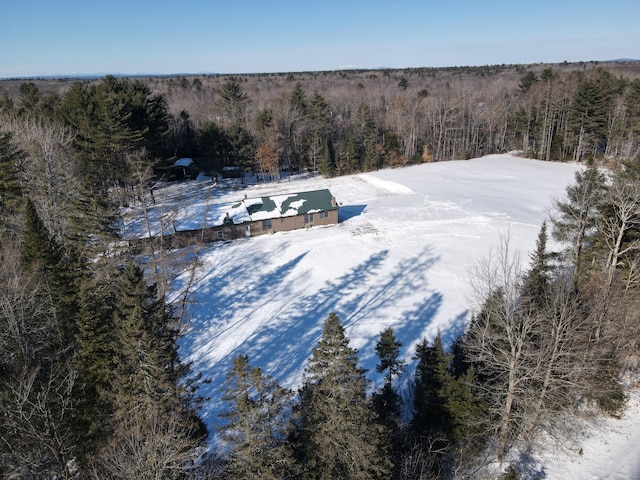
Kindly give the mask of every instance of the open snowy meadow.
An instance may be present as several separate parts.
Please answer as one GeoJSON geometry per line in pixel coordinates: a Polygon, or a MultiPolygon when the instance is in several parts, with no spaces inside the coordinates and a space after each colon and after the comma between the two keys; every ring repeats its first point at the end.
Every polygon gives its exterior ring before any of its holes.
{"type": "MultiPolygon", "coordinates": [[[[158,188],[150,215],[171,215],[179,229],[200,228],[216,205],[264,195],[292,193],[328,188],[339,203],[339,224],[204,245],[198,252],[200,263],[194,275],[187,270],[173,281],[170,301],[183,297],[187,288],[189,329],[180,346],[181,359],[192,362],[193,371],[212,381],[201,388],[201,395],[209,398],[201,414],[209,426],[215,425],[221,405],[219,388],[235,356],[246,353],[252,366],[258,366],[284,386],[294,389],[299,386],[306,361],[320,336],[328,313],[337,313],[374,387],[381,384],[375,370],[377,359],[374,347],[383,328],[393,327],[409,367],[404,382],[410,381],[415,344],[422,338],[432,339],[440,329],[447,345],[463,332],[476,306],[469,280],[471,268],[498,248],[501,238],[509,237],[510,248],[520,253],[523,264],[527,263],[542,222],[548,218],[553,199],[560,199],[580,165],[543,162],[506,154],[461,161],[428,164],[328,179],[301,176],[275,183],[233,186],[204,179],[158,188]]],[[[530,460],[531,479],[637,478],[640,467],[640,416],[637,397],[631,399],[629,412],[620,420],[611,419],[595,434],[572,446],[554,446],[542,457],[530,460]]],[[[124,232],[133,236],[141,226],[132,222],[124,232]]]]}

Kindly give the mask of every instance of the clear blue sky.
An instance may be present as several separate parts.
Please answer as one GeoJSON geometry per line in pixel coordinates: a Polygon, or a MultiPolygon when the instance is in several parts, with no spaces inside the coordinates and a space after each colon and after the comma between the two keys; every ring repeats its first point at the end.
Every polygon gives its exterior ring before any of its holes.
{"type": "Polygon", "coordinates": [[[0,77],[106,73],[248,73],[390,67],[448,66],[602,60],[625,58],[640,59],[640,0],[539,0],[535,1],[465,0],[340,0],[293,1],[265,0],[0,0],[0,77]]]}

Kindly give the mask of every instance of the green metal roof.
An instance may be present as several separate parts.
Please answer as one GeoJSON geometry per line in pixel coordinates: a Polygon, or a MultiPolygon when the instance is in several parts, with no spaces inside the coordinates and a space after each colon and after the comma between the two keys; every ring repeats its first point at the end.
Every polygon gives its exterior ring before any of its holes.
{"type": "Polygon", "coordinates": [[[328,189],[319,190],[262,197],[244,200],[248,213],[252,220],[257,220],[293,216],[324,211],[337,210],[338,206],[333,201],[334,197],[328,189]]]}
{"type": "Polygon", "coordinates": [[[315,211],[325,211],[337,209],[337,205],[333,205],[332,202],[333,197],[328,189],[326,189],[313,191],[301,192],[292,197],[290,197],[282,203],[281,212],[286,212],[291,208],[295,208],[301,200],[305,200],[297,209],[298,214],[304,214],[315,211]]]}

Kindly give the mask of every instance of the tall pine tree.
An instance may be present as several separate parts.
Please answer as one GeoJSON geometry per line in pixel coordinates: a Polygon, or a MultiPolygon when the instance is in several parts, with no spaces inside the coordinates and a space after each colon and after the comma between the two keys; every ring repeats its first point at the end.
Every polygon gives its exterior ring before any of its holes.
{"type": "Polygon", "coordinates": [[[374,394],[373,400],[376,411],[383,424],[392,431],[397,431],[399,427],[400,415],[400,397],[394,389],[392,384],[393,378],[402,375],[406,367],[406,363],[399,358],[401,343],[396,339],[393,328],[389,327],[381,332],[380,337],[376,345],[376,352],[380,362],[376,367],[376,371],[385,375],[384,383],[381,391],[374,394]]]}
{"type": "Polygon", "coordinates": [[[551,218],[552,224],[552,235],[555,240],[565,243],[567,247],[565,253],[567,262],[573,267],[573,273],[578,281],[587,274],[588,267],[585,253],[589,247],[589,236],[595,228],[606,190],[606,176],[594,165],[590,165],[586,170],[575,172],[575,182],[566,188],[566,199],[555,202],[554,211],[551,218]]]}
{"type": "Polygon", "coordinates": [[[148,475],[154,478],[178,479],[195,456],[197,448],[206,437],[206,431],[195,413],[194,391],[190,388],[192,384],[188,377],[190,367],[180,362],[177,344],[179,330],[177,320],[162,299],[157,299],[155,285],[147,285],[142,270],[132,263],[123,270],[116,286],[112,317],[113,333],[110,337],[113,370],[102,393],[104,400],[111,411],[107,431],[108,439],[101,444],[94,461],[95,468],[106,478],[143,478],[148,475]]]}
{"type": "Polygon", "coordinates": [[[552,272],[551,259],[552,255],[546,250],[547,236],[546,220],[542,225],[536,241],[536,249],[530,256],[531,262],[531,266],[528,272],[524,276],[522,288],[522,294],[523,298],[531,308],[538,310],[542,310],[548,302],[548,297],[550,293],[551,276],[552,272]]]}
{"type": "Polygon", "coordinates": [[[418,434],[433,437],[447,437],[446,433],[452,421],[448,407],[448,394],[452,389],[453,378],[449,371],[449,367],[452,359],[450,354],[445,352],[440,331],[430,346],[428,339],[424,339],[416,346],[416,357],[418,361],[415,376],[415,396],[414,401],[415,415],[413,421],[414,430],[418,434]]]}
{"type": "Polygon", "coordinates": [[[305,462],[304,479],[362,479],[389,478],[391,467],[384,439],[366,395],[367,382],[364,370],[358,366],[358,355],[356,350],[350,347],[344,328],[336,314],[332,313],[327,318],[320,341],[314,348],[304,375],[303,386],[300,393],[300,435],[305,462]]]}
{"type": "Polygon", "coordinates": [[[22,190],[18,173],[18,163],[22,155],[22,153],[13,141],[11,133],[0,132],[0,170],[2,174],[0,177],[0,213],[3,217],[8,213],[15,212],[19,206],[22,193],[22,190]]]}
{"type": "Polygon", "coordinates": [[[289,391],[279,386],[275,380],[265,375],[259,367],[251,367],[247,355],[240,355],[235,358],[222,387],[223,395],[222,400],[229,406],[221,416],[225,422],[222,432],[222,437],[230,446],[230,454],[224,466],[223,477],[230,480],[239,480],[249,478],[272,480],[290,478],[295,471],[295,465],[292,448],[288,440],[292,425],[290,416],[292,399],[289,391]]]}

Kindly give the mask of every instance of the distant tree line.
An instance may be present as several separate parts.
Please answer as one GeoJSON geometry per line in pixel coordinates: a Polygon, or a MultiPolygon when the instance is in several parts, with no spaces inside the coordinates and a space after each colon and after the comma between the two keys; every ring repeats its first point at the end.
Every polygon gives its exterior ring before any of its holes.
{"type": "MultiPolygon", "coordinates": [[[[152,166],[165,167],[179,157],[193,157],[208,174],[218,173],[223,166],[238,166],[262,173],[308,169],[330,176],[414,163],[470,158],[509,151],[519,151],[528,157],[557,161],[585,161],[591,158],[636,159],[640,143],[640,68],[637,62],[626,64],[589,64],[525,65],[464,68],[329,72],[291,74],[179,77],[161,77],[131,80],[109,77],[99,80],[45,85],[49,91],[43,95],[35,82],[25,82],[11,97],[5,90],[0,110],[54,119],[74,129],[76,146],[92,149],[95,160],[111,150],[143,149],[152,166]],[[105,127],[109,133],[93,135],[105,127]]],[[[100,163],[105,170],[125,166],[112,159],[100,163]]]]}
{"type": "Polygon", "coordinates": [[[213,88],[203,79],[130,80],[107,77],[98,81],[77,82],[59,91],[42,94],[34,81],[22,83],[15,100],[6,94],[0,103],[0,382],[0,474],[9,478],[400,478],[474,478],[490,459],[503,459],[512,448],[534,444],[540,431],[561,435],[566,417],[594,406],[615,414],[625,405],[624,376],[637,361],[640,226],[639,80],[617,76],[602,68],[566,71],[560,67],[538,70],[517,69],[515,88],[494,89],[504,69],[471,71],[476,90],[455,80],[460,72],[358,72],[326,75],[337,88],[325,91],[317,76],[225,77],[213,88]],[[464,335],[448,346],[441,337],[418,339],[409,385],[397,382],[406,368],[392,329],[382,331],[376,349],[383,386],[373,391],[337,315],[328,316],[321,339],[311,353],[299,392],[289,392],[250,363],[249,352],[234,359],[223,386],[224,426],[217,432],[197,418],[199,379],[179,357],[178,342],[183,328],[179,305],[167,305],[165,298],[172,266],[161,249],[151,254],[146,275],[117,237],[120,207],[149,200],[153,183],[170,175],[172,161],[185,155],[196,159],[210,174],[232,164],[276,178],[280,170],[308,170],[334,175],[419,162],[465,158],[514,149],[547,160],[584,160],[587,164],[554,207],[549,226],[543,223],[528,271],[510,250],[507,237],[493,256],[479,263],[472,279],[478,306],[464,335]],[[227,450],[203,455],[206,438],[215,432],[226,442],[227,450]],[[565,248],[559,255],[550,253],[546,245],[549,234],[565,248]],[[204,114],[196,105],[211,106],[204,114]],[[384,84],[384,95],[373,87],[384,84]]]}

